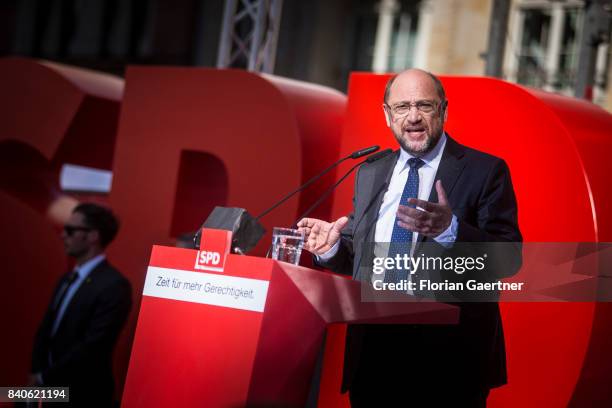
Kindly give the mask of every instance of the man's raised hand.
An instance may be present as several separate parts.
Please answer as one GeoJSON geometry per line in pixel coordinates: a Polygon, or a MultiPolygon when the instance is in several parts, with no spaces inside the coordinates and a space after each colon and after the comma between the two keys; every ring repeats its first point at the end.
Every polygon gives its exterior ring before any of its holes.
{"type": "Polygon", "coordinates": [[[304,218],[297,223],[298,230],[303,231],[305,239],[304,244],[304,249],[316,255],[321,255],[329,251],[340,238],[341,232],[348,222],[348,217],[344,216],[331,223],[321,220],[313,218],[304,218]]]}
{"type": "Polygon", "coordinates": [[[430,237],[436,237],[447,229],[451,223],[452,217],[452,209],[449,203],[444,189],[439,179],[435,184],[438,196],[438,203],[434,203],[414,198],[410,198],[408,202],[422,209],[413,208],[403,205],[399,205],[397,213],[398,224],[402,227],[414,232],[430,237]]]}

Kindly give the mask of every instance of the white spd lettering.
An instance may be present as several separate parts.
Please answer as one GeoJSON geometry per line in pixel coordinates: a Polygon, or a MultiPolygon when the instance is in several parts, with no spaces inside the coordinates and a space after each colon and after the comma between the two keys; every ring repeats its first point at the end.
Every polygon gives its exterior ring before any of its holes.
{"type": "Polygon", "coordinates": [[[220,261],[220,255],[218,252],[206,251],[199,251],[198,258],[198,264],[205,265],[218,265],[220,261]]]}

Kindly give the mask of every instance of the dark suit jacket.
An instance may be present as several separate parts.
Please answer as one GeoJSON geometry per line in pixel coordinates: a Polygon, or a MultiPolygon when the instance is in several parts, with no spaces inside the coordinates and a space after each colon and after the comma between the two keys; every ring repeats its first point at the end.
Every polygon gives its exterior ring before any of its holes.
{"type": "MultiPolygon", "coordinates": [[[[460,303],[460,321],[458,325],[404,325],[400,326],[378,325],[352,325],[348,328],[342,391],[361,384],[365,386],[400,387],[410,384],[418,387],[451,388],[486,390],[506,383],[506,372],[504,339],[498,303],[460,303]],[[389,377],[391,373],[403,368],[405,375],[389,377]]],[[[456,242],[521,242],[522,238],[518,227],[516,202],[508,168],[503,160],[461,145],[448,137],[435,180],[441,180],[459,225],[456,242]]],[[[355,182],[354,207],[349,223],[343,231],[339,253],[323,266],[341,273],[352,274],[354,279],[360,279],[359,269],[361,264],[372,257],[372,245],[379,210],[399,154],[398,152],[360,168],[355,182]]],[[[490,281],[517,273],[522,261],[520,244],[509,244],[504,255],[504,267],[494,269],[490,281]]],[[[437,193],[433,186],[429,201],[438,202],[437,193]]],[[[420,236],[420,242],[434,241],[420,236]]]]}
{"type": "Polygon", "coordinates": [[[35,337],[32,360],[32,373],[41,372],[45,386],[70,386],[70,400],[72,406],[111,406],[113,398],[112,352],[118,336],[128,316],[131,306],[131,286],[128,280],[105,260],[93,269],[90,274],[75,293],[66,309],[61,322],[54,336],[50,334],[53,323],[52,304],[68,275],[64,276],[58,283],[51,301],[35,337]],[[52,356],[52,365],[49,364],[49,352],[52,356]]]}

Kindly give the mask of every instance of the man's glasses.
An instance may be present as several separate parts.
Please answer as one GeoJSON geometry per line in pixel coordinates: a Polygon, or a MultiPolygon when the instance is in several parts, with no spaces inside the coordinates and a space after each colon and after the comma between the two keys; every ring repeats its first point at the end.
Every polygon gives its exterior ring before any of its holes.
{"type": "Polygon", "coordinates": [[[399,119],[403,118],[408,115],[411,109],[415,107],[419,113],[427,115],[431,114],[436,111],[439,107],[444,106],[445,102],[443,101],[439,103],[433,101],[423,100],[412,103],[407,101],[397,103],[392,106],[385,104],[386,109],[388,109],[394,119],[399,119]]]}
{"type": "Polygon", "coordinates": [[[81,231],[88,232],[92,230],[92,228],[80,226],[78,226],[64,225],[63,229],[66,234],[66,235],[71,236],[77,231],[81,231]]]}

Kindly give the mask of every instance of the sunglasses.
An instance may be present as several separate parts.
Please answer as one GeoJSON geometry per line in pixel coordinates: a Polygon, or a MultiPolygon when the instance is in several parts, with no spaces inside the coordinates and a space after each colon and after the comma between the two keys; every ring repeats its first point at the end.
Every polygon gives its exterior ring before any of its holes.
{"type": "Polygon", "coordinates": [[[71,236],[77,231],[83,231],[87,232],[92,231],[92,228],[87,227],[77,226],[64,225],[63,229],[66,234],[66,235],[71,236]]]}

